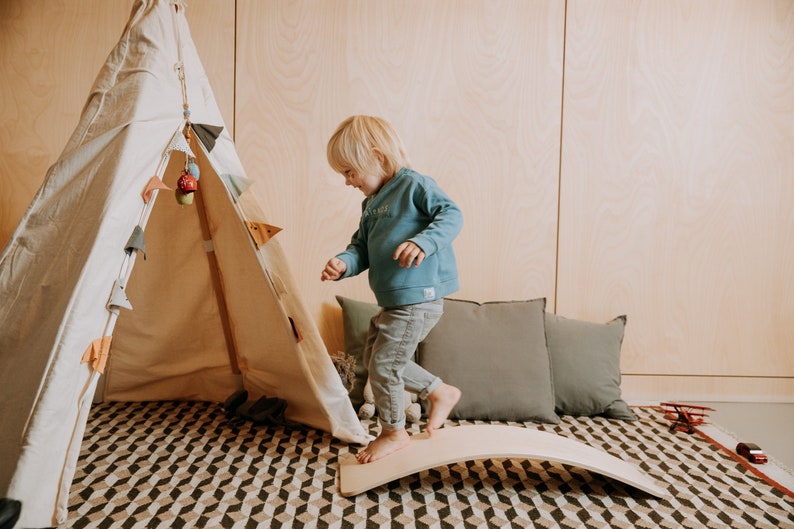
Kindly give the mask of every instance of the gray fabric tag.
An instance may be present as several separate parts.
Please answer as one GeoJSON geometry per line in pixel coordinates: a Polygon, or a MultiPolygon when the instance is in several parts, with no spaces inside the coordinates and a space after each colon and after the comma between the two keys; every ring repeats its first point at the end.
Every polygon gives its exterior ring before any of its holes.
{"type": "Polygon", "coordinates": [[[146,259],[145,243],[144,236],[144,231],[140,225],[136,225],[125,246],[125,250],[129,255],[133,250],[137,250],[143,253],[144,259],[146,259]]]}

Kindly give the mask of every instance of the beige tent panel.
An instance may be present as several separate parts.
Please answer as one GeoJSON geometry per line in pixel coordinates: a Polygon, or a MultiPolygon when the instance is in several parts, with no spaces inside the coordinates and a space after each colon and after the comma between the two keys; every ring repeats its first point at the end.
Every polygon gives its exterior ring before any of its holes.
{"type": "Polygon", "coordinates": [[[364,443],[368,440],[308,311],[304,307],[276,237],[256,245],[246,225],[268,221],[253,192],[244,190],[246,178],[230,136],[223,130],[211,151],[194,139],[189,145],[180,133],[185,126],[182,94],[187,92],[193,123],[224,125],[182,14],[168,0],[138,0],[119,42],[100,71],[76,129],[0,256],[0,449],[0,495],[23,500],[21,527],[42,527],[63,523],[88,413],[99,375],[82,357],[96,340],[112,336],[105,381],[105,398],[119,400],[191,399],[222,401],[236,388],[245,387],[254,399],[262,393],[287,400],[287,418],[327,431],[343,441],[364,443]],[[158,189],[147,203],[142,196],[154,175],[173,188],[190,149],[201,168],[198,196],[192,206],[178,206],[171,191],[158,189]],[[126,248],[132,234],[143,228],[145,253],[126,248]],[[182,64],[186,82],[184,92],[175,65],[182,64]]]}

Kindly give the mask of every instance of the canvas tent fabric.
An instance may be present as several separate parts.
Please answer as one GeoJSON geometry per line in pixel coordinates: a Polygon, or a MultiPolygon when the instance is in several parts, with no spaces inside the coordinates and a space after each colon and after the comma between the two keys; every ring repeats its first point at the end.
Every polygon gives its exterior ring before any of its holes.
{"type": "Polygon", "coordinates": [[[189,399],[221,402],[238,388],[246,388],[253,399],[265,394],[288,401],[286,418],[323,430],[344,441],[363,444],[368,440],[307,308],[302,303],[285,258],[256,198],[256,179],[246,176],[218,109],[189,33],[181,1],[137,0],[121,38],[98,75],[76,129],[0,256],[0,485],[0,495],[23,501],[19,527],[44,527],[63,523],[86,420],[97,386],[106,400],[124,401],[189,399]],[[173,190],[189,153],[193,155],[201,173],[193,205],[178,205],[173,190]]]}

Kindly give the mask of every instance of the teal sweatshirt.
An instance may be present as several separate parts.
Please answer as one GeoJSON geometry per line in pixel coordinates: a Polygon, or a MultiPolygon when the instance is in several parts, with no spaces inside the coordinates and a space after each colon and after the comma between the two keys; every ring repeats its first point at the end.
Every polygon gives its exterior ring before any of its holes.
{"type": "Polygon", "coordinates": [[[377,193],[364,199],[359,226],[346,250],[336,256],[346,263],[347,269],[340,279],[356,275],[369,268],[369,283],[381,307],[401,306],[431,301],[442,298],[459,289],[457,268],[452,242],[461,230],[463,221],[461,211],[432,178],[402,167],[377,193]],[[405,241],[412,241],[424,251],[425,259],[418,267],[402,268],[393,255],[398,246],[405,241]]]}

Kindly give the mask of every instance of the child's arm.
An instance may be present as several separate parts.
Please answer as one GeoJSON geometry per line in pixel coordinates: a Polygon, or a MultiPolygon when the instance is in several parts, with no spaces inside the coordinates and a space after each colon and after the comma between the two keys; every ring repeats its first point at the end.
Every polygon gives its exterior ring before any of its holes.
{"type": "Polygon", "coordinates": [[[326,264],[321,274],[321,281],[332,280],[334,281],[348,276],[357,275],[368,267],[368,261],[366,258],[366,248],[363,237],[360,236],[360,231],[356,231],[352,238],[350,243],[345,251],[330,259],[326,264]]]}
{"type": "Polygon", "coordinates": [[[345,262],[333,256],[326,264],[321,274],[321,281],[333,280],[337,280],[343,275],[347,268],[345,262]]]}
{"type": "Polygon", "coordinates": [[[437,186],[424,189],[421,204],[428,215],[432,217],[432,221],[428,224],[426,228],[405,242],[414,244],[426,255],[422,258],[435,254],[439,249],[450,245],[461,230],[463,222],[462,213],[456,204],[437,186]]]}
{"type": "Polygon", "coordinates": [[[341,274],[336,279],[357,275],[369,268],[366,239],[362,232],[363,226],[360,225],[359,229],[353,235],[345,251],[335,256],[334,259],[341,261],[343,266],[341,274]]]}

